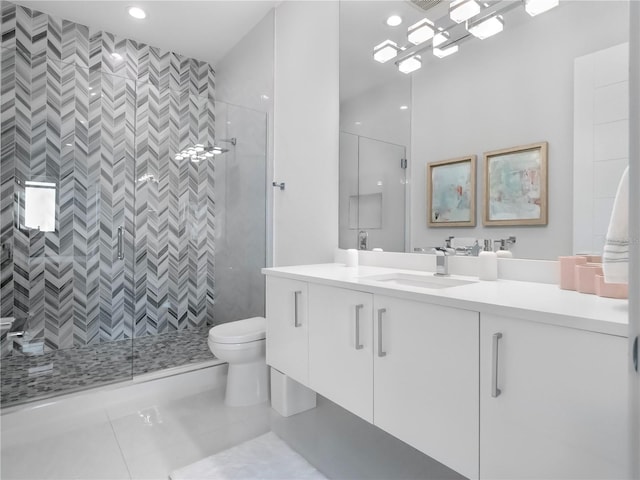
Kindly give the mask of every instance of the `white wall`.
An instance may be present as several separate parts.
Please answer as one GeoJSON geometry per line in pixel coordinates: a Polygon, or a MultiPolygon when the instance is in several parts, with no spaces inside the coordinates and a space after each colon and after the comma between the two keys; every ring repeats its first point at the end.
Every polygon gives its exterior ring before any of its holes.
{"type": "Polygon", "coordinates": [[[628,164],[629,146],[629,44],[625,43],[575,59],[574,126],[573,252],[602,253],[619,181],[628,164]]]}
{"type": "Polygon", "coordinates": [[[365,91],[361,94],[341,101],[340,108],[340,131],[346,132],[409,147],[410,137],[410,127],[411,113],[410,109],[404,110],[399,109],[401,105],[410,106],[411,102],[411,88],[410,77],[403,75],[396,81],[380,85],[365,91]]]}
{"type": "Polygon", "coordinates": [[[573,105],[573,67],[575,58],[628,40],[628,2],[613,1],[563,1],[557,8],[532,19],[519,8],[505,15],[505,30],[501,34],[482,41],[474,39],[462,44],[459,53],[443,59],[433,59],[413,76],[412,159],[412,247],[440,245],[449,234],[461,237],[503,238],[511,234],[518,237],[514,252],[518,257],[552,259],[572,252],[573,105]],[[549,222],[547,227],[481,227],[483,190],[483,152],[540,141],[549,141],[549,222]],[[478,154],[477,211],[479,228],[427,229],[426,224],[426,163],[469,155],[478,154]]]}
{"type": "Polygon", "coordinates": [[[285,1],[276,8],[275,39],[274,154],[274,181],[286,183],[285,191],[274,190],[274,262],[275,266],[331,262],[338,243],[339,57],[338,34],[339,30],[338,1],[285,1]]]}

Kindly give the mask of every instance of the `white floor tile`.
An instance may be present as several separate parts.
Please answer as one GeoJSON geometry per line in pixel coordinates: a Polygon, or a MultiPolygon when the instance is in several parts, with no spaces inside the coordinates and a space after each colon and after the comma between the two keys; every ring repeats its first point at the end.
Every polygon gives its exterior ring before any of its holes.
{"type": "Polygon", "coordinates": [[[151,452],[126,460],[133,479],[150,479],[167,478],[170,472],[261,435],[269,431],[269,427],[255,423],[238,422],[234,424],[224,426],[217,430],[195,433],[189,438],[177,443],[155,449],[151,452]]]}
{"type": "Polygon", "coordinates": [[[8,447],[3,444],[1,475],[2,480],[19,479],[80,479],[84,480],[105,479],[114,480],[131,478],[110,424],[107,421],[90,427],[72,429],[59,434],[41,438],[35,437],[27,444],[8,447]]]}

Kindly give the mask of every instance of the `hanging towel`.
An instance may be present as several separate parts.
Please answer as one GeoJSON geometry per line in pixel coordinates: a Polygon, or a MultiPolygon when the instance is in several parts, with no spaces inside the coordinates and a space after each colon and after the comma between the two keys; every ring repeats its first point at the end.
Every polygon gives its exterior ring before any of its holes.
{"type": "Polygon", "coordinates": [[[629,199],[628,190],[629,186],[628,175],[628,166],[624,172],[619,183],[607,234],[603,255],[603,270],[606,283],[628,283],[629,243],[629,234],[628,215],[629,199]]]}

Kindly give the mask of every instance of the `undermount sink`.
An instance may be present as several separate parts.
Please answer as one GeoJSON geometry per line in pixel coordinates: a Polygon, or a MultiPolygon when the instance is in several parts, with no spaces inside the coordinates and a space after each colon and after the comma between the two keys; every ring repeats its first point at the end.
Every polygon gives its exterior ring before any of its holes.
{"type": "Polygon", "coordinates": [[[377,275],[365,277],[361,277],[360,280],[377,282],[390,286],[406,286],[431,289],[441,289],[477,283],[477,281],[469,280],[465,280],[443,276],[414,274],[404,273],[392,273],[390,274],[377,275]]]}

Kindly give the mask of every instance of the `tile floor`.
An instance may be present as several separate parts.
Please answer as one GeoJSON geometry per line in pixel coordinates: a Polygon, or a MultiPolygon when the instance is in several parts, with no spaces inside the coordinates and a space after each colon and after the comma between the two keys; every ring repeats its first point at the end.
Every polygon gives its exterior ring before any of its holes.
{"type": "Polygon", "coordinates": [[[25,426],[25,430],[6,434],[3,430],[0,477],[4,480],[19,479],[110,479],[168,479],[169,472],[270,431],[270,409],[267,404],[251,407],[230,408],[224,405],[224,388],[218,388],[186,397],[158,403],[140,402],[135,406],[111,408],[107,405],[100,411],[74,418],[65,418],[41,428],[37,425],[25,426]]]}
{"type": "Polygon", "coordinates": [[[228,407],[224,405],[224,387],[226,380],[226,365],[218,365],[157,380],[61,397],[59,401],[6,409],[0,419],[0,479],[7,480],[167,479],[171,472],[251,439],[272,431],[328,478],[360,480],[413,480],[417,479],[460,480],[465,478],[319,395],[317,408],[286,418],[280,416],[266,403],[251,407],[228,407]]]}

